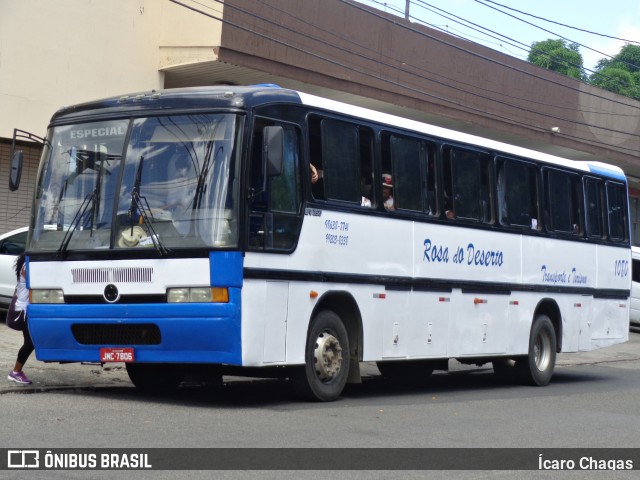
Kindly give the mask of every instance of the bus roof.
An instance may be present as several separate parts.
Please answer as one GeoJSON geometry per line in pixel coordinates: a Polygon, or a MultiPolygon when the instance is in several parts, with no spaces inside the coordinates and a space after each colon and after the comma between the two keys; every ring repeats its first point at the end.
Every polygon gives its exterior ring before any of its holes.
{"type": "Polygon", "coordinates": [[[489,149],[495,151],[588,172],[626,182],[624,172],[619,167],[601,162],[571,160],[561,157],[428,124],[377,111],[292,90],[281,88],[276,85],[267,84],[248,86],[209,86],[147,91],[112,97],[61,108],[52,117],[51,124],[60,121],[79,120],[95,113],[110,114],[141,112],[149,110],[166,111],[208,107],[248,109],[267,104],[282,103],[300,104],[359,118],[436,137],[446,141],[458,142],[489,149]]]}
{"type": "Polygon", "coordinates": [[[517,146],[424,123],[380,112],[327,99],[304,93],[298,92],[304,104],[370,120],[438,137],[442,139],[469,144],[475,146],[487,148],[495,151],[540,161],[551,164],[559,165],[612,178],[626,182],[626,178],[622,169],[616,166],[602,162],[572,160],[517,146]]]}

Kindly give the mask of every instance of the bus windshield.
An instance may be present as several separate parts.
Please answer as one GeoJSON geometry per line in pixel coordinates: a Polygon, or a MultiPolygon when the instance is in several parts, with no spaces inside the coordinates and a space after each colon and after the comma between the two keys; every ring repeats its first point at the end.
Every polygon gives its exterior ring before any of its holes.
{"type": "Polygon", "coordinates": [[[237,247],[237,211],[239,182],[235,147],[238,117],[232,114],[192,114],[194,115],[154,117],[104,121],[52,127],[48,134],[36,191],[35,220],[30,247],[32,251],[53,251],[64,252],[76,250],[156,248],[162,253],[184,248],[237,247]]]}

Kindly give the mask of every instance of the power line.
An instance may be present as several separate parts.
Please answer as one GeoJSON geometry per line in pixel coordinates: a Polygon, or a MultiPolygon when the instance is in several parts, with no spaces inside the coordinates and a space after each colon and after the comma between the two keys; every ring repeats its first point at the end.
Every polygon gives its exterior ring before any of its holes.
{"type": "Polygon", "coordinates": [[[592,31],[569,25],[542,17],[527,13],[517,9],[501,4],[491,0],[483,0],[490,3],[524,15],[551,23],[564,27],[607,38],[623,41],[627,43],[638,44],[640,45],[640,42],[636,40],[631,40],[600,33],[592,31]]]}
{"type": "MultiPolygon", "coordinates": [[[[271,38],[266,35],[250,29],[245,26],[230,21],[201,11],[194,7],[185,4],[177,0],[170,0],[172,2],[221,22],[263,38],[270,41],[301,52],[326,62],[334,64],[343,68],[363,75],[368,76],[403,89],[417,93],[440,101],[444,103],[452,104],[468,111],[486,115],[484,110],[460,103],[450,99],[438,96],[411,86],[392,81],[352,67],[315,53],[300,48],[283,41],[271,38]]],[[[512,124],[521,126],[527,128],[547,132],[549,128],[526,124],[515,119],[494,113],[493,117],[502,119],[512,124]]],[[[280,24],[276,24],[269,20],[257,17],[257,15],[243,10],[230,4],[226,4],[227,8],[231,7],[247,15],[273,24],[281,28],[291,29],[280,24]]],[[[597,126],[596,125],[584,124],[588,126],[626,135],[630,135],[635,136],[635,134],[597,126]]],[[[606,146],[611,146],[608,144],[589,139],[581,139],[592,144],[600,144],[606,146]]],[[[618,147],[621,149],[635,152],[635,150],[622,147],[618,147]]],[[[301,32],[295,31],[293,32],[299,35],[304,35],[301,32]]],[[[566,122],[577,123],[564,119],[559,119],[566,122]]],[[[508,105],[515,108],[523,108],[512,105],[508,105]]],[[[495,98],[489,100],[498,102],[495,98]]],[[[382,20],[390,21],[383,17],[382,20]]],[[[347,1],[352,7],[354,5],[347,1]]],[[[218,2],[221,0],[214,0],[218,2]]]]}
{"type": "MultiPolygon", "coordinates": [[[[456,79],[452,79],[431,71],[427,73],[440,77],[445,81],[438,81],[426,76],[417,74],[409,71],[402,65],[403,70],[411,75],[417,76],[421,80],[425,80],[457,90],[463,93],[479,96],[475,92],[452,86],[452,82],[486,92],[517,100],[524,102],[531,103],[547,107],[554,107],[566,110],[577,111],[582,111],[586,113],[590,113],[612,115],[608,112],[602,112],[574,109],[552,105],[512,96],[505,95],[501,92],[494,91],[463,82],[456,79]]],[[[550,115],[540,111],[531,110],[519,105],[515,105],[489,97],[483,96],[479,97],[492,101],[499,102],[511,107],[520,109],[543,116],[548,116],[556,120],[574,123],[573,120],[550,115]]],[[[324,41],[314,36],[313,39],[326,45],[371,61],[375,61],[391,68],[397,68],[399,66],[377,61],[377,59],[342,48],[336,47],[335,44],[324,41]]],[[[307,21],[293,15],[289,12],[278,8],[274,6],[273,8],[281,13],[290,17],[297,21],[305,24],[306,26],[318,29],[324,33],[329,34],[339,39],[344,40],[344,38],[332,32],[319,28],[307,21]]],[[[369,47],[350,40],[350,43],[368,51],[369,47]]],[[[393,58],[378,52],[378,55],[388,59],[393,58]]],[[[426,70],[416,67],[412,67],[421,72],[426,72],[426,70]]],[[[283,26],[294,33],[298,33],[297,31],[283,26]]],[[[597,126],[589,124],[584,124],[591,127],[598,128],[597,126]]],[[[623,116],[634,116],[631,113],[623,116]]],[[[397,61],[397,57],[392,59],[397,61]]]]}
{"type": "MultiPolygon", "coordinates": [[[[592,48],[563,36],[559,34],[534,24],[516,16],[509,13],[501,10],[495,7],[484,3],[480,0],[473,0],[476,2],[486,7],[490,8],[524,23],[556,36],[560,38],[580,46],[609,58],[613,58],[613,56],[592,48]]],[[[622,61],[620,62],[638,68],[638,66],[622,61]]]]}
{"type": "MultiPolygon", "coordinates": [[[[528,53],[531,51],[528,45],[505,35],[460,17],[421,0],[417,0],[414,4],[420,4],[419,6],[425,9],[461,25],[491,38],[500,40],[505,39],[509,40],[508,42],[504,42],[511,46],[523,50],[528,53]],[[465,25],[459,21],[460,20],[469,24],[469,25],[465,25]],[[446,15],[451,16],[459,20],[454,20],[446,15]],[[478,29],[487,30],[484,32],[478,29]]],[[[566,60],[552,55],[548,55],[551,59],[561,64],[577,68],[584,71],[590,71],[582,65],[569,62],[566,60]]],[[[469,35],[466,36],[469,38],[474,38],[469,35]]]]}
{"type": "MultiPolygon", "coordinates": [[[[266,35],[248,29],[217,17],[213,17],[222,22],[234,26],[243,30],[249,32],[285,46],[302,52],[320,59],[337,65],[360,74],[368,76],[404,89],[410,91],[421,94],[440,101],[458,106],[458,107],[486,115],[486,111],[443,97],[441,97],[408,85],[395,82],[389,80],[349,66],[311,52],[306,51],[288,43],[270,38],[266,35]]],[[[624,135],[636,135],[631,133],[585,123],[573,121],[569,119],[565,119],[555,116],[551,116],[541,112],[537,112],[523,107],[510,104],[506,102],[491,98],[486,99],[498,103],[502,103],[513,108],[517,108],[525,110],[538,115],[545,116],[568,123],[581,124],[591,127],[624,135]]],[[[227,4],[227,6],[254,18],[257,18],[281,28],[288,30],[298,35],[304,35],[308,38],[308,32],[302,33],[289,27],[274,22],[267,19],[261,18],[254,14],[241,9],[239,7],[227,4]]],[[[535,129],[542,131],[547,131],[546,127],[538,127],[520,122],[512,118],[499,115],[494,113],[493,116],[507,121],[513,124],[535,129]]],[[[333,44],[314,38],[316,40],[334,48],[337,48],[333,44]]],[[[418,75],[408,72],[423,80],[435,81],[418,75]]],[[[359,55],[372,61],[378,61],[361,54],[359,55]]],[[[186,7],[209,16],[211,16],[194,8],[186,7]]],[[[296,16],[292,18],[301,21],[296,16]]],[[[593,143],[593,140],[583,139],[593,143]]],[[[472,94],[468,90],[463,92],[472,94]]],[[[175,3],[181,3],[176,1],[172,0],[175,3]]],[[[272,8],[278,10],[276,6],[272,8]]],[[[326,32],[326,30],[320,29],[322,31],[326,32]]],[[[218,2],[221,0],[213,0],[218,2]]],[[[395,66],[388,65],[394,68],[395,66]]],[[[278,11],[285,13],[281,10],[278,11]]],[[[451,87],[448,83],[447,86],[451,87]]],[[[348,2],[350,5],[354,6],[348,2]]],[[[603,145],[608,145],[603,143],[603,145]]]]}
{"type": "MultiPolygon", "coordinates": [[[[427,3],[423,0],[417,0],[412,3],[418,6],[450,20],[472,30],[476,31],[494,39],[499,38],[464,24],[454,19],[448,17],[444,14],[450,15],[455,18],[486,31],[515,43],[507,43],[512,46],[530,53],[532,50],[524,43],[470,21],[427,3]],[[524,45],[526,48],[514,44],[524,45]]],[[[625,87],[631,86],[630,84],[621,80],[621,79],[608,76],[596,71],[585,67],[581,64],[572,63],[563,58],[552,55],[547,52],[544,52],[551,60],[563,65],[580,69],[582,72],[586,72],[599,77],[613,82],[618,85],[625,87]]],[[[576,43],[572,40],[567,40],[573,43],[576,43]]]]}
{"type": "Polygon", "coordinates": [[[339,0],[340,2],[350,4],[354,8],[358,9],[385,21],[387,21],[398,27],[411,31],[417,34],[448,46],[454,49],[464,52],[468,54],[517,72],[572,90],[580,93],[609,101],[635,109],[640,108],[636,105],[629,104],[618,100],[611,99],[595,93],[589,93],[585,92],[580,89],[562,83],[521,69],[469,50],[441,39],[422,31],[417,30],[404,24],[367,10],[348,0],[339,0]]]}
{"type": "MultiPolygon", "coordinates": [[[[510,41],[504,43],[529,53],[533,51],[524,43],[470,21],[427,3],[423,0],[412,0],[411,3],[417,6],[462,26],[468,29],[473,30],[493,39],[501,40],[501,37],[510,41]],[[487,31],[484,32],[468,25],[474,25],[481,29],[487,31]],[[524,46],[515,45],[516,43],[524,46]],[[485,32],[491,32],[493,35],[485,32]]],[[[589,73],[593,76],[606,80],[622,87],[633,87],[633,85],[619,78],[603,74],[600,72],[584,67],[584,65],[570,62],[563,58],[552,55],[547,52],[544,52],[550,60],[566,66],[577,68],[584,73],[589,73]]],[[[437,25],[431,24],[415,16],[407,16],[411,19],[435,29],[442,31],[462,39],[477,38],[467,34],[464,36],[457,34],[452,34],[448,25],[446,30],[437,25]]],[[[375,4],[387,6],[387,4],[377,0],[363,0],[375,4]]],[[[483,44],[492,43],[486,40],[482,40],[483,44]]],[[[399,13],[400,9],[390,8],[399,13]]],[[[501,44],[501,49],[509,50],[501,44]]],[[[510,56],[518,56],[509,51],[510,56]]],[[[570,42],[575,43],[573,40],[567,39],[570,42]]]]}

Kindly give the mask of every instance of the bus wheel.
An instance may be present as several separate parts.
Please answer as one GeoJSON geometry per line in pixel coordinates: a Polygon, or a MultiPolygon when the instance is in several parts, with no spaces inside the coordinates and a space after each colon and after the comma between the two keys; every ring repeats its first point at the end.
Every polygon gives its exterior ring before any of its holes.
{"type": "Polygon", "coordinates": [[[434,368],[432,362],[425,360],[413,360],[409,361],[380,361],[375,363],[383,377],[396,382],[409,383],[419,383],[426,380],[433,372],[434,368]]]}
{"type": "Polygon", "coordinates": [[[331,311],[325,310],[319,312],[313,320],[307,339],[305,358],[305,365],[296,369],[291,379],[295,393],[306,399],[318,401],[333,401],[342,393],[348,377],[349,365],[349,347],[347,331],[338,315],[331,311]]]}
{"type": "Polygon", "coordinates": [[[126,363],[126,367],[128,375],[133,384],[139,389],[153,391],[167,390],[175,388],[180,384],[184,377],[184,369],[178,365],[149,363],[126,363]]]}
{"type": "Polygon", "coordinates": [[[535,386],[546,386],[550,381],[554,370],[556,359],[556,348],[557,344],[555,332],[552,322],[547,315],[540,314],[536,317],[532,325],[529,343],[529,351],[528,355],[519,359],[516,363],[517,374],[519,379],[524,383],[535,386]]]}

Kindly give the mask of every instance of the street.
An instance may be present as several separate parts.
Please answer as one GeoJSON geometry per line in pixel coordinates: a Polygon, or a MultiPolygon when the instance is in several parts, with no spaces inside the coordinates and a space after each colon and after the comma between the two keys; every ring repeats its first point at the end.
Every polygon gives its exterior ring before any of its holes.
{"type": "MultiPolygon", "coordinates": [[[[218,386],[203,387],[186,385],[172,394],[150,395],[127,386],[34,390],[32,394],[8,393],[2,395],[3,448],[107,448],[212,447],[327,448],[384,447],[471,448],[640,447],[640,417],[637,406],[640,395],[640,358],[616,353],[613,346],[604,358],[579,363],[566,361],[562,354],[551,385],[540,388],[500,384],[494,379],[491,368],[464,369],[448,374],[435,374],[428,385],[399,387],[376,375],[367,376],[361,385],[349,386],[342,398],[333,403],[304,403],[293,398],[287,382],[275,380],[234,381],[218,386]]],[[[270,472],[216,472],[216,478],[298,478],[294,471],[280,475],[270,472]]],[[[133,478],[175,478],[168,472],[126,472],[133,478]]],[[[436,472],[400,472],[393,478],[431,478],[436,472]]],[[[465,478],[494,478],[508,472],[465,472],[465,478]]],[[[632,353],[640,343],[640,334],[631,333],[631,342],[619,348],[632,353]]],[[[94,472],[91,478],[115,478],[116,472],[94,472]]],[[[32,476],[57,473],[67,479],[70,472],[32,472],[32,476]]],[[[350,478],[377,478],[376,474],[359,477],[357,472],[348,472],[350,478]]],[[[530,472],[521,472],[508,478],[526,478],[530,472]]],[[[615,472],[623,478],[629,473],[615,472]]]]}

